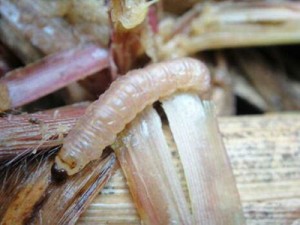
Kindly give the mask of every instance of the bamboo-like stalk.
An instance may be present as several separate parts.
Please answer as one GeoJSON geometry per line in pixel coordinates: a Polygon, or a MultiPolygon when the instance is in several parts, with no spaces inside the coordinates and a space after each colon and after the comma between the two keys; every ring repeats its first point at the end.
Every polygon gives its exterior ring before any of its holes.
{"type": "Polygon", "coordinates": [[[95,45],[90,44],[88,45],[84,45],[74,49],[54,54],[24,68],[15,70],[9,73],[3,78],[0,81],[0,111],[3,111],[12,108],[24,105],[63,87],[73,82],[84,78],[89,75],[91,75],[108,67],[108,54],[106,50],[95,45]]]}

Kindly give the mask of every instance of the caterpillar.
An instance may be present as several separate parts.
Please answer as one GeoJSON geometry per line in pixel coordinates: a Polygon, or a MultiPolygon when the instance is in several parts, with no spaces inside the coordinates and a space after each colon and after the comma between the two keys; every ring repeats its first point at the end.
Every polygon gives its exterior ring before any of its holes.
{"type": "Polygon", "coordinates": [[[91,161],[100,157],[104,148],[114,143],[118,133],[122,131],[128,123],[134,119],[136,115],[140,112],[147,106],[162,98],[169,96],[178,91],[197,92],[202,97],[209,95],[210,85],[210,78],[208,70],[204,64],[197,59],[187,58],[175,59],[150,65],[142,69],[133,70],[122,76],[112,83],[108,90],[87,108],[85,114],[81,117],[65,139],[62,147],[56,156],[53,168],[54,172],[71,176],[81,170],[91,161]]]}

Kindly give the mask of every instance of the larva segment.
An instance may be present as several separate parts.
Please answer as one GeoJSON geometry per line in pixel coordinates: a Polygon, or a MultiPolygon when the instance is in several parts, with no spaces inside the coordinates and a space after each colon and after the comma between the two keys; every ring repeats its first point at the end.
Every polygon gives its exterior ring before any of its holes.
{"type": "Polygon", "coordinates": [[[112,144],[116,140],[116,135],[124,129],[125,125],[129,123],[132,119],[148,105],[152,104],[159,99],[166,97],[178,91],[186,91],[198,93],[201,97],[206,96],[210,88],[210,78],[207,67],[198,60],[190,58],[181,58],[150,65],[143,69],[135,70],[129,72],[124,76],[116,80],[106,92],[96,101],[89,106],[85,114],[77,123],[66,138],[62,148],[56,157],[56,169],[61,171],[65,170],[68,175],[72,175],[80,171],[87,163],[100,157],[104,148],[112,144]]]}

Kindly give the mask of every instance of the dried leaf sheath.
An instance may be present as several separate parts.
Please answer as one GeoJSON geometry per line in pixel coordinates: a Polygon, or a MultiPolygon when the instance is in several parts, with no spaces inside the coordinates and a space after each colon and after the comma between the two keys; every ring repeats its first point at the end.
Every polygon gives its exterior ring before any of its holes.
{"type": "Polygon", "coordinates": [[[11,115],[0,118],[0,162],[4,160],[10,160],[18,158],[30,153],[34,153],[43,149],[49,149],[63,143],[63,138],[73,126],[76,120],[83,115],[88,104],[89,103],[82,103],[80,104],[76,104],[54,109],[31,114],[11,115]]]}
{"type": "Polygon", "coordinates": [[[162,131],[160,118],[153,112],[142,113],[142,118],[134,121],[120,137],[121,141],[116,145],[118,158],[129,182],[129,186],[144,224],[172,224],[172,222],[182,224],[245,224],[237,190],[229,162],[218,131],[211,105],[207,102],[202,102],[196,95],[186,94],[178,94],[163,101],[163,106],[166,112],[183,167],[188,189],[189,196],[186,200],[181,185],[174,165],[171,159],[172,158],[162,131]],[[185,202],[181,207],[185,210],[184,219],[173,215],[179,215],[172,207],[179,205],[172,203],[172,192],[176,203],[185,202]],[[187,207],[187,203],[191,205],[191,213],[187,207]]]}
{"type": "Polygon", "coordinates": [[[168,117],[169,123],[179,154],[184,170],[188,187],[191,202],[193,219],[193,224],[229,224],[236,225],[244,224],[244,220],[238,193],[228,159],[220,137],[212,107],[209,102],[202,102],[196,95],[180,94],[163,101],[163,107],[168,117]]]}
{"type": "Polygon", "coordinates": [[[117,152],[117,156],[124,172],[132,195],[144,225],[145,224],[192,224],[188,204],[186,200],[174,165],[173,165],[171,153],[168,147],[162,131],[162,123],[157,113],[152,107],[148,107],[130,125],[121,135],[118,142],[114,146],[117,152]]]}

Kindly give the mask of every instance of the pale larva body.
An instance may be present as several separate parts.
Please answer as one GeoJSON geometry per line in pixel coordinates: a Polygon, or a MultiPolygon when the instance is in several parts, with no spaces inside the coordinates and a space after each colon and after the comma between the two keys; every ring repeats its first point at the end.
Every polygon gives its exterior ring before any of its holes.
{"type": "Polygon", "coordinates": [[[197,60],[189,58],[181,58],[150,65],[143,69],[135,70],[131,71],[113,82],[109,89],[87,108],[85,115],[81,118],[67,136],[61,149],[55,159],[56,165],[56,170],[66,171],[68,175],[72,175],[78,172],[87,164],[91,161],[100,157],[104,148],[114,143],[117,134],[122,131],[127,124],[140,112],[148,105],[152,104],[159,99],[168,96],[177,91],[190,91],[199,93],[200,96],[204,96],[209,92],[210,86],[210,77],[207,69],[204,64],[197,60]]]}

